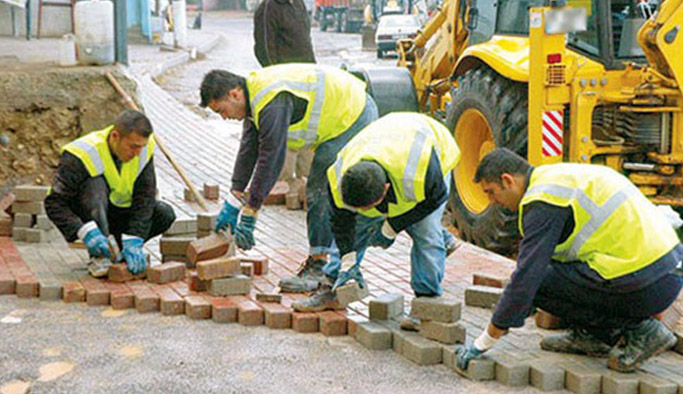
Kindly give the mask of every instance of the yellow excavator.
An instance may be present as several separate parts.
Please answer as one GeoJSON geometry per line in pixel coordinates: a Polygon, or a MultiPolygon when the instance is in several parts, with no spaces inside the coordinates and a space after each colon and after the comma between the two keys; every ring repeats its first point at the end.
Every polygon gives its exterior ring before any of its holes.
{"type": "Polygon", "coordinates": [[[399,67],[380,70],[363,70],[356,73],[366,79],[382,113],[398,110],[420,110],[445,119],[463,154],[455,173],[450,208],[453,221],[464,239],[499,253],[514,254],[518,241],[515,215],[489,204],[487,197],[472,179],[480,159],[494,147],[507,147],[526,157],[534,165],[567,161],[608,165],[626,175],[656,204],[666,204],[680,210],[683,204],[683,37],[678,37],[683,21],[683,0],[574,0],[560,1],[526,0],[445,0],[415,38],[399,40],[399,67]]]}

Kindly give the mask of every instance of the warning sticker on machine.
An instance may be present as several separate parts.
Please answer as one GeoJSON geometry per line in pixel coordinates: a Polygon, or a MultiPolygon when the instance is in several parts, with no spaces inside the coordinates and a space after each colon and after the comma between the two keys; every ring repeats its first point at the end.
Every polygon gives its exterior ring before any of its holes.
{"type": "Polygon", "coordinates": [[[540,12],[531,12],[530,15],[530,28],[536,28],[541,27],[541,23],[542,19],[541,14],[540,12]]]}

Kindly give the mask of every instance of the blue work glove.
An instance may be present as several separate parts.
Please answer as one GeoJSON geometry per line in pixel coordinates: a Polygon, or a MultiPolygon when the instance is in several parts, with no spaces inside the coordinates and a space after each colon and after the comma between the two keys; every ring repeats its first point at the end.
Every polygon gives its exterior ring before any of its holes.
{"type": "Polygon", "coordinates": [[[370,246],[376,246],[380,247],[384,249],[388,249],[393,243],[397,234],[388,222],[389,221],[384,221],[382,227],[378,229],[372,236],[369,241],[370,246]]]}
{"type": "Polygon", "coordinates": [[[122,237],[123,249],[119,255],[118,262],[125,260],[127,268],[132,274],[136,275],[145,271],[147,265],[146,256],[143,250],[144,239],[140,237],[124,235],[122,237]]]}
{"type": "Polygon", "coordinates": [[[342,269],[332,287],[332,291],[336,291],[336,289],[346,284],[350,279],[356,280],[361,288],[365,288],[366,284],[360,270],[360,264],[363,260],[365,249],[363,250],[345,255],[342,259],[342,269]],[[351,265],[348,269],[345,267],[351,265]]]}
{"type": "Polygon", "coordinates": [[[235,242],[238,247],[243,250],[248,250],[252,248],[255,244],[253,233],[255,228],[256,218],[254,215],[248,215],[243,212],[237,225],[235,231],[235,242]]]}
{"type": "Polygon", "coordinates": [[[234,235],[239,213],[241,205],[241,202],[231,193],[229,193],[227,198],[224,202],[223,206],[217,218],[216,222],[215,231],[225,230],[229,225],[234,235]]]}
{"type": "Polygon", "coordinates": [[[83,240],[91,257],[101,258],[102,257],[110,258],[110,252],[108,244],[108,240],[101,231],[95,222],[91,221],[82,226],[78,233],[79,238],[83,240]]]}
{"type": "Polygon", "coordinates": [[[479,350],[473,345],[463,345],[457,349],[456,358],[456,363],[458,368],[464,371],[468,369],[469,362],[484,353],[484,351],[479,350]]]}

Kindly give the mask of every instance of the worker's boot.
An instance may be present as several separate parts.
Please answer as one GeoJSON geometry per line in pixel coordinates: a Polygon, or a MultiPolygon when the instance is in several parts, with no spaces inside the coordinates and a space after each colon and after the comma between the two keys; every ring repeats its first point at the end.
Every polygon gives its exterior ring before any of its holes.
{"type": "Polygon", "coordinates": [[[315,291],[318,287],[321,280],[324,276],[322,269],[327,262],[324,260],[316,260],[309,256],[301,265],[296,275],[279,280],[279,286],[282,292],[295,293],[301,293],[315,291]]]}
{"type": "MultiPolygon", "coordinates": [[[[550,335],[544,337],[541,341],[540,345],[542,349],[553,352],[564,353],[578,354],[601,358],[607,357],[612,347],[612,346],[585,329],[571,329],[567,332],[562,334],[550,335]]],[[[616,334],[613,342],[616,342],[616,334]]]]}
{"type": "Polygon", "coordinates": [[[334,280],[325,276],[324,276],[320,283],[318,290],[308,298],[296,301],[292,305],[293,309],[298,312],[318,312],[326,310],[341,310],[346,308],[340,304],[337,298],[336,293],[332,291],[332,284],[334,280]]]}
{"type": "Polygon", "coordinates": [[[624,329],[624,344],[622,348],[615,348],[610,352],[608,363],[609,368],[622,372],[633,372],[648,359],[657,355],[669,349],[675,345],[677,341],[675,335],[664,326],[660,321],[651,318],[641,322],[633,327],[624,329]]]}
{"type": "Polygon", "coordinates": [[[88,271],[90,275],[96,278],[107,277],[109,268],[112,264],[108,258],[104,257],[99,258],[91,257],[87,265],[88,271]]]}

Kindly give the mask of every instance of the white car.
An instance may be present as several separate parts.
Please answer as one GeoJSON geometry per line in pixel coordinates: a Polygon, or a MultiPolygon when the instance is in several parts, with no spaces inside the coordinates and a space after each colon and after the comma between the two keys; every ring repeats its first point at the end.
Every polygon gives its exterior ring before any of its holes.
{"type": "Polygon", "coordinates": [[[415,15],[381,15],[375,37],[378,58],[383,58],[385,51],[396,51],[397,40],[404,38],[414,38],[420,27],[419,18],[415,15]]]}

